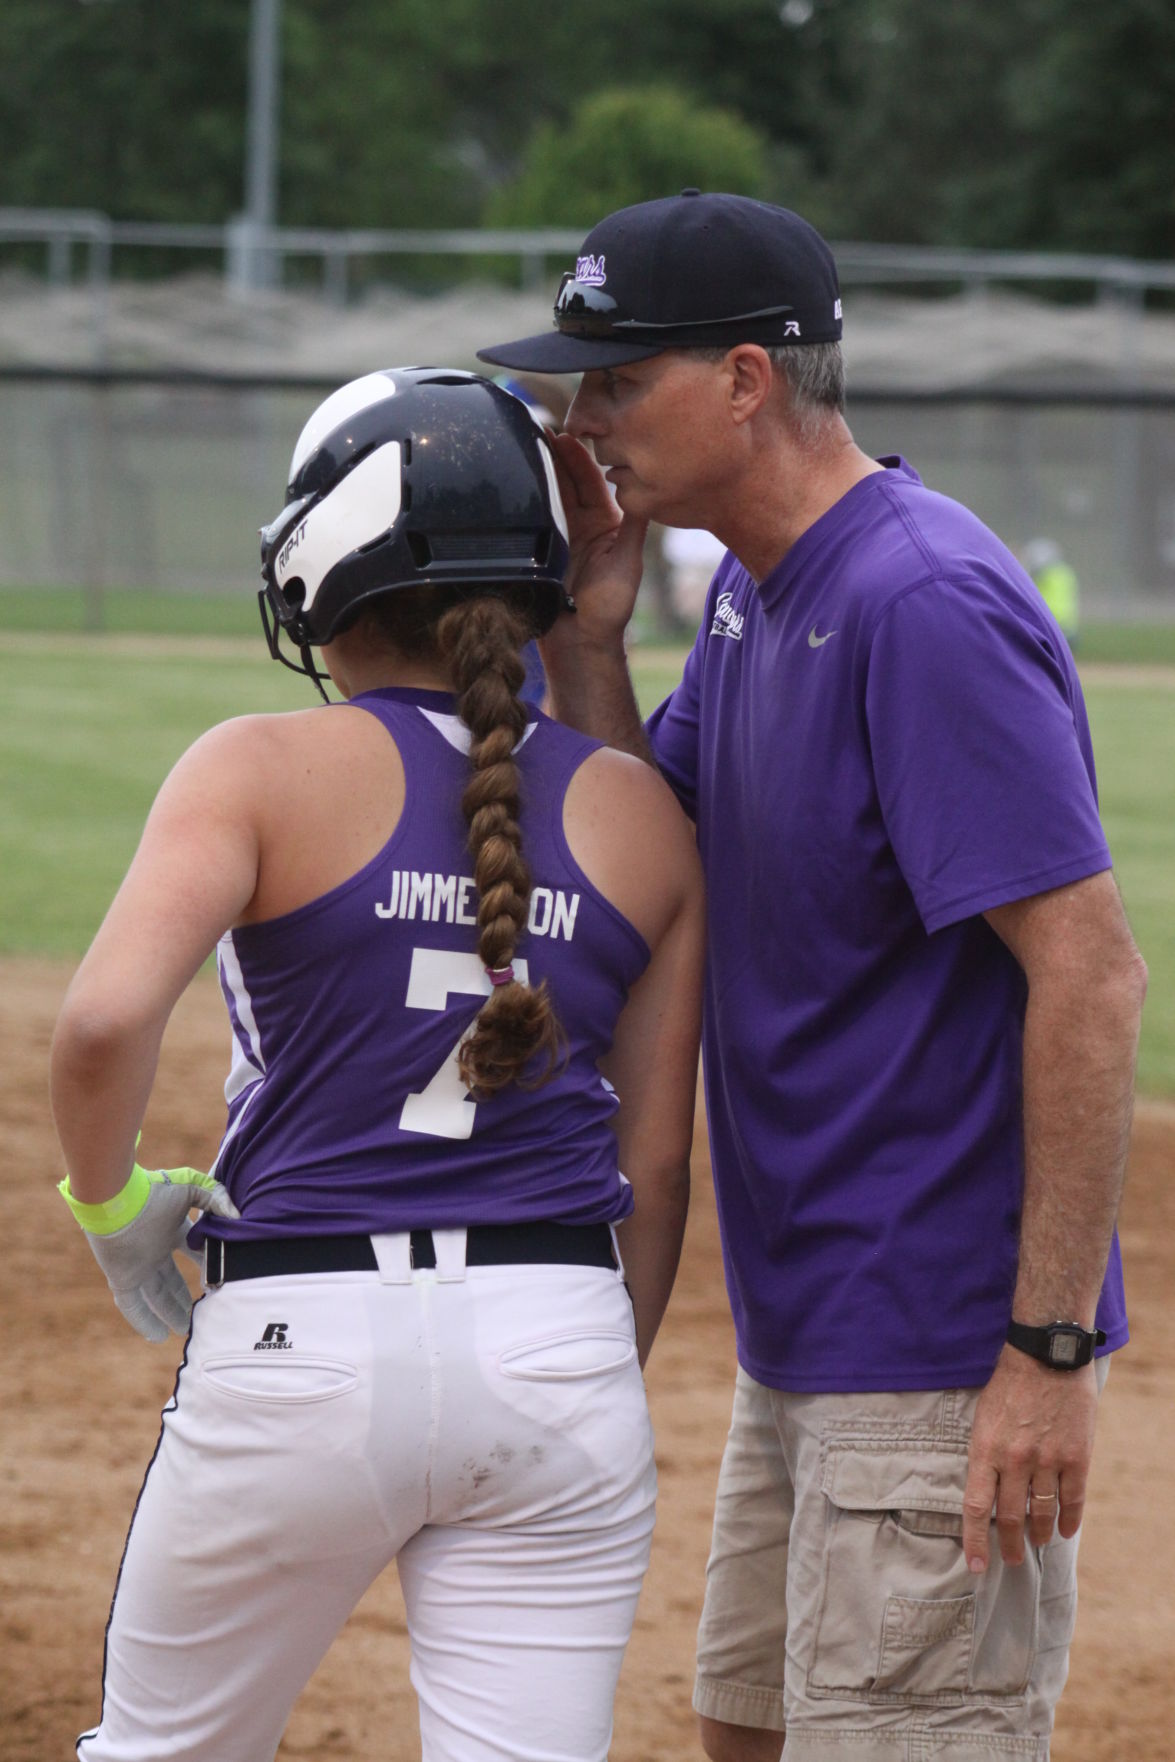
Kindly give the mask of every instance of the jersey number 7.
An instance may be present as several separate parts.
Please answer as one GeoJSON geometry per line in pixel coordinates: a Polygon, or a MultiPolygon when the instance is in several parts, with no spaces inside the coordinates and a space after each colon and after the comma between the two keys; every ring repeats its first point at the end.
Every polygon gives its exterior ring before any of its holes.
{"type": "MultiPolygon", "coordinates": [[[[458,1070],[458,1056],[464,1033],[422,1092],[408,1094],[403,1104],[399,1122],[401,1129],[425,1135],[454,1139],[468,1139],[472,1134],[477,1105],[465,1087],[458,1070]]],[[[413,949],[406,1000],[407,1008],[444,1011],[453,993],[487,997],[493,988],[481,959],[474,953],[417,947],[413,949]]],[[[528,962],[515,956],[513,964],[516,977],[524,984],[529,983],[528,962]]]]}

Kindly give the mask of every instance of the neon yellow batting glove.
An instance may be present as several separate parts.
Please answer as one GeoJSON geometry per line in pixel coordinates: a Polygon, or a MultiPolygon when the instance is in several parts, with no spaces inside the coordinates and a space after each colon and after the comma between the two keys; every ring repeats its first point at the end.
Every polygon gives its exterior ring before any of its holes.
{"type": "Polygon", "coordinates": [[[179,1251],[195,1256],[186,1246],[192,1208],[230,1219],[240,1215],[223,1184],[210,1175],[191,1168],[147,1171],[136,1162],[127,1183],[111,1200],[87,1205],[72,1197],[68,1176],[57,1186],[77,1220],[111,1288],[116,1306],[134,1329],[149,1341],[165,1341],[170,1330],[186,1333],[192,1306],[191,1295],[173,1256],[179,1251]]]}

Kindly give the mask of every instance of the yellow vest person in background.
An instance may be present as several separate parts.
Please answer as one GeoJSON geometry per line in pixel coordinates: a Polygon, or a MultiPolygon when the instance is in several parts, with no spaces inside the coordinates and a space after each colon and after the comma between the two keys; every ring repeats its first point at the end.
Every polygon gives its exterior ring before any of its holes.
{"type": "Polygon", "coordinates": [[[1076,651],[1079,626],[1079,582],[1075,571],[1065,559],[1058,545],[1053,540],[1037,539],[1026,546],[1023,557],[1024,565],[1061,628],[1072,650],[1076,651]]]}

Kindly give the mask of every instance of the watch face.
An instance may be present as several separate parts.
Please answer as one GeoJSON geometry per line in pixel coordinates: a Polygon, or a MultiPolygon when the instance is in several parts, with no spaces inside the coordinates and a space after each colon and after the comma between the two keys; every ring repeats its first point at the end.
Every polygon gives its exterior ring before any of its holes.
{"type": "Polygon", "coordinates": [[[1079,1350],[1079,1341],[1076,1333],[1058,1332],[1051,1335],[1049,1355],[1052,1363],[1070,1365],[1076,1364],[1079,1350]]]}

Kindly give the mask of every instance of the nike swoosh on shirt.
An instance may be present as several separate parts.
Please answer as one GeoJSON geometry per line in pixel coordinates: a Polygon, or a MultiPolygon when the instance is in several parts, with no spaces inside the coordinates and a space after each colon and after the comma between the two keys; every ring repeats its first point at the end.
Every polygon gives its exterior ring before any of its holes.
{"type": "Polygon", "coordinates": [[[808,636],[808,646],[812,648],[817,648],[823,645],[832,636],[838,633],[835,629],[822,635],[818,635],[816,626],[814,624],[808,636]]]}

